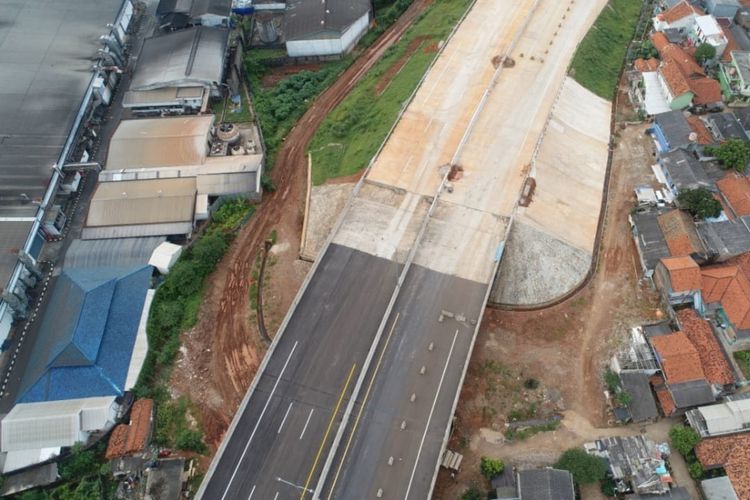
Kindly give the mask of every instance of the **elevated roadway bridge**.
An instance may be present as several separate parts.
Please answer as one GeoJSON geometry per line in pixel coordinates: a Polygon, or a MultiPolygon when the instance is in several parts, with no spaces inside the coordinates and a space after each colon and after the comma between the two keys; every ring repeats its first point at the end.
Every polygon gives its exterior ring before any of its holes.
{"type": "Polygon", "coordinates": [[[321,256],[316,261],[278,333],[215,458],[197,496],[204,499],[381,498],[430,498],[475,337],[528,167],[557,95],[575,47],[607,0],[585,2],[542,0],[477,0],[440,53],[354,193],[321,256]],[[512,57],[515,65],[497,63],[512,57]]]}

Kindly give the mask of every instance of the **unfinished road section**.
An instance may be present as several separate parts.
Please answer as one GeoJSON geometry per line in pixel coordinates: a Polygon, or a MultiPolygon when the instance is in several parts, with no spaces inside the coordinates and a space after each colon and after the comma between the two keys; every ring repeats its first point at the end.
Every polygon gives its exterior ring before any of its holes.
{"type": "Polygon", "coordinates": [[[560,2],[549,0],[478,0],[444,47],[384,146],[357,187],[331,237],[281,327],[198,493],[206,499],[368,498],[429,498],[477,331],[517,205],[517,200],[575,47],[606,1],[560,2]]]}

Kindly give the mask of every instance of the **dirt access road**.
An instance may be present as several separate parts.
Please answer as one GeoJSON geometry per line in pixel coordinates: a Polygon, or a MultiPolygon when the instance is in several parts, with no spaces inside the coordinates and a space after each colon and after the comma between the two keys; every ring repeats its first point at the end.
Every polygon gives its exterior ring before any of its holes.
{"type": "Polygon", "coordinates": [[[269,332],[275,332],[310,266],[298,259],[305,195],[308,144],[325,117],[342,101],[360,79],[405,32],[432,0],[415,0],[403,15],[372,45],[363,52],[330,88],[320,95],[288,135],[278,154],[271,176],[277,191],[266,193],[257,213],[241,231],[224,258],[206,283],[203,302],[196,327],[184,334],[182,351],[171,385],[176,395],[187,395],[197,407],[204,429],[207,444],[215,450],[222,438],[261,361],[267,346],[259,338],[249,297],[253,266],[263,242],[273,230],[277,231],[273,285],[264,291],[264,311],[269,332]]]}

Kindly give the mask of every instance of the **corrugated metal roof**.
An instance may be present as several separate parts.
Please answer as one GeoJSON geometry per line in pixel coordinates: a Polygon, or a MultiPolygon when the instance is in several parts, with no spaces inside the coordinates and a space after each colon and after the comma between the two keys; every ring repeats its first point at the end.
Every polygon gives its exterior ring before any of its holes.
{"type": "Polygon", "coordinates": [[[371,6],[369,0],[288,0],[286,4],[285,21],[286,25],[285,32],[286,40],[300,40],[318,38],[334,38],[339,36],[350,26],[364,15],[369,12],[371,6]]]}
{"type": "Polygon", "coordinates": [[[167,239],[162,236],[154,237],[132,238],[125,238],[114,240],[73,240],[65,255],[63,268],[117,267],[126,267],[146,265],[155,249],[167,239]]]}
{"type": "Polygon", "coordinates": [[[132,120],[123,120],[119,125],[110,142],[107,158],[106,168],[110,170],[148,167],[198,165],[204,162],[208,153],[208,137],[214,121],[214,115],[132,120]]]}
{"type": "Polygon", "coordinates": [[[739,432],[743,430],[746,425],[750,425],[750,400],[745,400],[733,401],[726,403],[700,407],[698,410],[705,420],[708,431],[711,435],[716,435],[731,432],[739,432]]]}
{"type": "Polygon", "coordinates": [[[60,401],[17,404],[3,419],[1,424],[2,452],[56,447],[71,446],[80,440],[83,432],[103,429],[114,416],[113,406],[115,397],[111,396],[104,397],[83,398],[60,401]]]}
{"type": "Polygon", "coordinates": [[[122,394],[141,315],[150,281],[152,269],[149,265],[135,268],[77,268],[64,270],[58,280],[42,320],[37,338],[23,376],[17,402],[26,403],[122,394]]]}
{"type": "Polygon", "coordinates": [[[176,223],[150,224],[144,224],[117,226],[107,226],[83,228],[81,238],[85,240],[130,238],[154,236],[188,235],[192,232],[193,226],[193,222],[180,222],[176,223]]]}
{"type": "Polygon", "coordinates": [[[177,105],[186,100],[202,99],[206,91],[205,87],[166,87],[161,89],[138,91],[129,91],[124,94],[123,101],[123,108],[151,105],[152,106],[160,106],[177,105]]]}
{"type": "Polygon", "coordinates": [[[197,178],[197,189],[199,194],[206,194],[215,196],[237,194],[254,193],[258,191],[257,186],[257,177],[255,172],[248,172],[246,173],[216,174],[214,175],[199,175],[197,178]]]}
{"type": "Polygon", "coordinates": [[[194,86],[198,85],[209,86],[222,81],[226,48],[229,30],[224,28],[194,27],[148,38],[144,42],[131,84],[131,90],[149,90],[165,87],[194,86]]]}
{"type": "Polygon", "coordinates": [[[143,180],[99,183],[91,200],[85,227],[118,226],[183,222],[192,222],[193,218],[196,190],[196,180],[192,178],[176,178],[172,179],[143,180]]]}

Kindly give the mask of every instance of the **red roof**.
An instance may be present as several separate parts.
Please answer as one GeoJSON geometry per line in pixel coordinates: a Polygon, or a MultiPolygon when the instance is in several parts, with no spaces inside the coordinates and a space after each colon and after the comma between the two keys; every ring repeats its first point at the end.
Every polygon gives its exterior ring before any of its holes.
{"type": "Polygon", "coordinates": [[[703,300],[707,303],[719,302],[724,310],[727,316],[734,326],[741,330],[750,329],[750,283],[745,275],[737,265],[725,264],[707,267],[702,269],[702,290],[703,300]]]}
{"type": "Polygon", "coordinates": [[[750,450],[750,433],[742,433],[706,439],[702,440],[695,448],[696,456],[705,469],[711,469],[723,467],[738,497],[742,500],[750,499],[750,450]]]}
{"type": "Polygon", "coordinates": [[[676,409],[676,405],[673,398],[671,394],[666,386],[661,386],[655,390],[657,398],[664,414],[667,417],[671,416],[675,413],[676,409]]]}
{"type": "Polygon", "coordinates": [[[724,385],[734,384],[735,380],[734,374],[725,355],[708,322],[700,317],[694,309],[683,309],[676,313],[678,322],[682,330],[696,349],[701,361],[702,367],[708,381],[713,384],[724,385]]]}
{"type": "Polygon", "coordinates": [[[668,383],[671,384],[706,379],[699,354],[684,332],[675,332],[667,335],[652,337],[651,342],[658,355],[662,369],[668,383]]]}
{"type": "Polygon", "coordinates": [[[733,173],[729,173],[717,182],[717,186],[728,202],[735,214],[740,217],[750,215],[750,180],[744,175],[733,173]]]}
{"type": "Polygon", "coordinates": [[[653,72],[657,70],[659,65],[659,60],[655,58],[645,59],[639,58],[634,61],[634,67],[637,71],[642,72],[653,72]]]}
{"type": "Polygon", "coordinates": [[[131,409],[130,425],[120,424],[111,433],[106,452],[105,457],[109,459],[127,455],[138,452],[144,449],[148,443],[151,430],[152,415],[153,407],[153,400],[149,399],[139,399],[133,405],[131,409]]]}
{"type": "Polygon", "coordinates": [[[680,210],[674,210],[658,216],[657,221],[664,236],[669,250],[672,257],[684,257],[697,252],[701,252],[701,245],[693,221],[687,213],[680,210]]]}
{"type": "Polygon", "coordinates": [[[701,289],[701,274],[700,269],[696,262],[690,257],[671,257],[662,259],[661,262],[669,273],[672,290],[676,292],[680,292],[701,289]]]}
{"type": "Polygon", "coordinates": [[[688,123],[693,131],[697,134],[697,143],[703,145],[707,145],[713,143],[713,139],[711,134],[706,125],[698,116],[694,115],[690,115],[687,119],[688,123]]]}
{"type": "Polygon", "coordinates": [[[683,0],[671,8],[659,14],[657,17],[661,20],[671,24],[693,14],[700,15],[704,15],[704,12],[699,8],[692,5],[686,0],[683,0]]]}
{"type": "Polygon", "coordinates": [[[660,55],[663,62],[659,69],[661,74],[674,96],[679,96],[691,91],[694,95],[693,102],[699,105],[711,104],[722,100],[721,88],[718,81],[707,77],[701,66],[697,63],[692,55],[678,45],[669,42],[663,34],[657,32],[652,35],[652,40],[660,55]]]}

